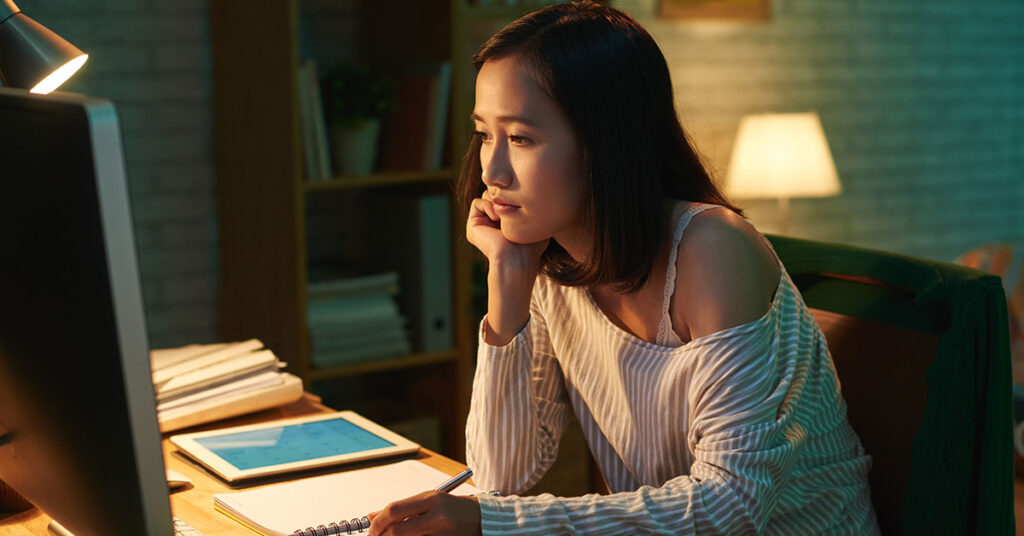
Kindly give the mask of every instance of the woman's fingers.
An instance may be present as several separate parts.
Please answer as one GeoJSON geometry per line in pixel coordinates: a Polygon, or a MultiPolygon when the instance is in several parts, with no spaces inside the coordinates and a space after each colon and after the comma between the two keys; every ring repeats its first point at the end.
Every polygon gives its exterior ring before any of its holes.
{"type": "MultiPolygon", "coordinates": [[[[499,221],[499,216],[489,198],[482,197],[473,200],[472,204],[472,208],[487,215],[488,218],[493,221],[499,221]]],[[[486,197],[486,191],[484,195],[486,197]]]]}
{"type": "Polygon", "coordinates": [[[500,235],[500,225],[497,220],[496,215],[492,216],[487,213],[487,209],[494,210],[490,203],[476,198],[472,204],[466,226],[467,240],[487,255],[492,252],[492,248],[496,247],[496,243],[504,240],[500,235]]]}
{"type": "Polygon", "coordinates": [[[436,512],[430,512],[425,514],[406,519],[390,526],[381,533],[382,536],[419,536],[431,534],[447,534],[450,528],[436,512]]]}
{"type": "Polygon", "coordinates": [[[454,496],[438,491],[428,491],[390,504],[371,519],[370,536],[420,536],[428,534],[447,534],[455,536],[476,536],[480,534],[480,517],[479,504],[475,498],[454,496]]]}
{"type": "Polygon", "coordinates": [[[437,506],[436,498],[431,501],[431,492],[424,492],[402,500],[392,502],[371,519],[370,536],[375,536],[381,534],[390,527],[408,518],[422,514],[428,510],[437,506]]]}
{"type": "Polygon", "coordinates": [[[488,194],[484,192],[480,197],[472,201],[466,225],[466,239],[479,250],[491,261],[495,259],[512,255],[530,260],[527,264],[534,264],[546,246],[547,240],[533,244],[521,244],[511,242],[504,234],[501,228],[500,218],[488,194]]]}

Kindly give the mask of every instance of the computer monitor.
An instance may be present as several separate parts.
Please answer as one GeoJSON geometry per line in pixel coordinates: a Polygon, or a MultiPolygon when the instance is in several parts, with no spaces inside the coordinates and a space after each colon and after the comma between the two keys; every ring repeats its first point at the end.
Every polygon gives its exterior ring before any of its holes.
{"type": "Polygon", "coordinates": [[[0,478],[77,536],[144,535],[172,535],[173,530],[149,364],[147,336],[117,113],[110,101],[65,93],[35,95],[16,89],[0,88],[0,478]]]}

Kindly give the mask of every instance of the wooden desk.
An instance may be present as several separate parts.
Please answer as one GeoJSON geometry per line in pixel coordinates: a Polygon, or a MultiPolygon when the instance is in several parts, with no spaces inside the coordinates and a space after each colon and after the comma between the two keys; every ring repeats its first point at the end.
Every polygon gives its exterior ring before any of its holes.
{"type": "MultiPolygon", "coordinates": [[[[253,532],[214,510],[212,494],[235,491],[201,467],[184,458],[167,439],[171,434],[165,434],[162,443],[166,467],[183,473],[193,481],[193,485],[171,493],[170,500],[172,513],[190,524],[206,536],[253,536],[253,532]]],[[[199,427],[189,428],[188,432],[267,421],[329,411],[333,410],[322,405],[317,397],[306,393],[304,398],[292,404],[230,420],[199,427]]],[[[45,536],[49,534],[47,526],[51,518],[37,508],[22,513],[0,519],[0,536],[45,536]]],[[[423,463],[449,474],[453,475],[465,469],[465,465],[422,448],[418,459],[423,463]]],[[[255,489],[261,486],[254,486],[243,489],[255,489]]]]}

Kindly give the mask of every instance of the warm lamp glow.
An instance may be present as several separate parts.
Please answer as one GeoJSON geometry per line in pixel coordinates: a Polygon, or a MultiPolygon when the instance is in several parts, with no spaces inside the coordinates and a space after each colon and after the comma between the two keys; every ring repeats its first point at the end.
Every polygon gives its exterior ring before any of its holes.
{"type": "Polygon", "coordinates": [[[33,87],[29,92],[40,94],[48,94],[60,86],[82,67],[89,57],[86,53],[69,61],[54,71],[33,87]]]}
{"type": "Polygon", "coordinates": [[[784,232],[788,221],[788,199],[794,197],[824,197],[841,193],[841,186],[818,114],[814,112],[805,113],[748,115],[741,120],[724,187],[726,195],[735,198],[776,198],[780,200],[780,232],[784,232]]]}
{"type": "Polygon", "coordinates": [[[737,198],[818,197],[835,195],[841,192],[841,186],[817,112],[808,113],[747,115],[741,121],[731,159],[726,182],[726,194],[737,198]]]}

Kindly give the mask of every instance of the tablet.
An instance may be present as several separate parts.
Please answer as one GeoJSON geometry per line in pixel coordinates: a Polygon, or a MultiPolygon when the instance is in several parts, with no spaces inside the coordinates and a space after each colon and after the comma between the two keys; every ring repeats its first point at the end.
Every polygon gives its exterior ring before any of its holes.
{"type": "Polygon", "coordinates": [[[249,479],[339,464],[362,461],[417,452],[419,445],[351,411],[343,411],[250,425],[171,436],[170,441],[189,456],[228,482],[236,482],[249,479]]]}

